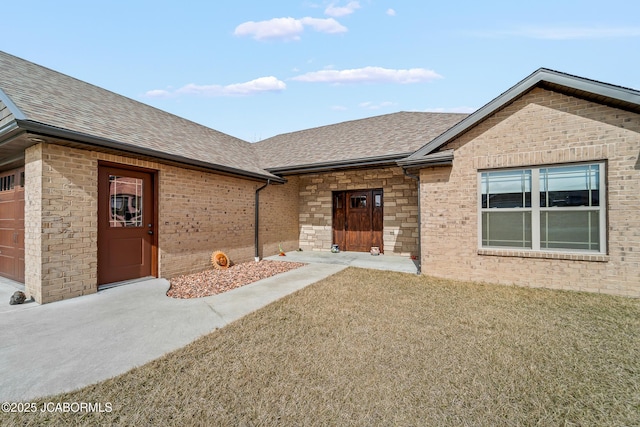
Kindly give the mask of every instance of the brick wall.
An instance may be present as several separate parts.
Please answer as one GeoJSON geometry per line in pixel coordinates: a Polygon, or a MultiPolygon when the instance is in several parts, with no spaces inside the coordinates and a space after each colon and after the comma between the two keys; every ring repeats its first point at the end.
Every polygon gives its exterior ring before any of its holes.
{"type": "MultiPolygon", "coordinates": [[[[25,157],[25,288],[40,304],[97,292],[97,172],[99,160],[158,170],[158,230],[159,276],[169,278],[210,268],[210,255],[215,250],[224,250],[235,263],[253,260],[254,254],[255,190],[264,183],[161,164],[151,161],[49,144],[39,144],[27,149],[25,157]]],[[[262,256],[276,254],[280,242],[287,251],[297,248],[298,231],[297,182],[295,178],[285,185],[271,185],[261,192],[261,234],[262,256]]]]}
{"type": "Polygon", "coordinates": [[[299,185],[299,178],[295,176],[289,176],[285,185],[270,185],[260,192],[260,257],[278,254],[280,244],[285,252],[299,249],[299,207],[298,203],[299,185]]]}
{"type": "Polygon", "coordinates": [[[82,151],[49,144],[38,144],[25,151],[25,287],[28,295],[33,296],[38,303],[45,303],[96,292],[97,252],[97,162],[82,151]]]}
{"type": "MultiPolygon", "coordinates": [[[[253,260],[255,253],[255,191],[265,183],[180,168],[156,165],[160,169],[159,228],[160,270],[162,276],[169,278],[210,268],[210,256],[214,250],[223,250],[235,264],[253,260]]],[[[260,257],[277,254],[280,243],[286,251],[297,248],[297,200],[291,198],[298,193],[296,180],[285,185],[271,184],[260,192],[260,257]]]]}
{"type": "Polygon", "coordinates": [[[580,290],[640,297],[640,217],[638,210],[640,203],[640,115],[538,88],[492,116],[445,147],[455,149],[454,167],[424,168],[421,172],[422,224],[422,270],[424,274],[459,279],[562,289],[580,290]],[[608,236],[608,255],[541,253],[478,249],[478,171],[496,168],[535,166],[597,160],[607,160],[608,236]]]}
{"type": "Polygon", "coordinates": [[[331,249],[332,239],[332,191],[382,188],[384,217],[383,222],[383,238],[385,253],[409,256],[416,254],[418,241],[417,214],[417,186],[416,181],[404,175],[402,169],[395,167],[378,169],[358,170],[312,174],[300,176],[299,199],[300,247],[304,250],[314,250],[327,251],[331,249]]]}

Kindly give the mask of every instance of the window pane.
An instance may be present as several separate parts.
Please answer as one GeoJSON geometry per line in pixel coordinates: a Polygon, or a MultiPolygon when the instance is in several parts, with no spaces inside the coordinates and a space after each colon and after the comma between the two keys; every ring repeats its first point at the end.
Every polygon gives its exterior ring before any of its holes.
{"type": "Polygon", "coordinates": [[[110,218],[109,223],[111,227],[139,227],[143,226],[142,207],[142,200],[143,180],[136,178],[109,175],[110,202],[110,218]]]}
{"type": "Polygon", "coordinates": [[[337,209],[341,209],[343,208],[342,203],[342,196],[340,195],[336,195],[335,198],[335,208],[337,209]]]}
{"type": "Polygon", "coordinates": [[[491,172],[482,173],[482,208],[519,208],[531,206],[531,170],[519,170],[515,171],[491,172]]]}
{"type": "Polygon", "coordinates": [[[532,248],[531,239],[532,235],[531,224],[531,212],[507,212],[494,211],[490,212],[482,212],[482,219],[483,223],[482,232],[482,246],[488,246],[532,248]]]}
{"type": "Polygon", "coordinates": [[[367,196],[351,196],[350,199],[350,208],[366,208],[367,204],[367,196]]]}
{"type": "Polygon", "coordinates": [[[556,249],[572,249],[600,251],[599,220],[599,211],[556,211],[548,212],[541,212],[540,236],[541,244],[541,248],[556,249]]]}
{"type": "Polygon", "coordinates": [[[582,165],[580,166],[563,167],[544,169],[540,169],[541,207],[547,207],[578,206],[599,206],[599,169],[598,165],[582,165]]]}

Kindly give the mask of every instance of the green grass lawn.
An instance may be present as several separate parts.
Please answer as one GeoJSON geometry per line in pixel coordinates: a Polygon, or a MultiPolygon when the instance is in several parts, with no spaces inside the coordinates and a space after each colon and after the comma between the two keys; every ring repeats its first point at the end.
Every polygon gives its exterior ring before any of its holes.
{"type": "Polygon", "coordinates": [[[104,424],[129,425],[364,425],[498,426],[502,425],[571,426],[640,425],[640,300],[584,293],[455,282],[406,274],[351,268],[279,301],[162,358],[120,376],[77,391],[46,398],[40,402],[111,402],[113,412],[98,414],[25,414],[14,417],[0,413],[3,422],[31,425],[104,424]]]}

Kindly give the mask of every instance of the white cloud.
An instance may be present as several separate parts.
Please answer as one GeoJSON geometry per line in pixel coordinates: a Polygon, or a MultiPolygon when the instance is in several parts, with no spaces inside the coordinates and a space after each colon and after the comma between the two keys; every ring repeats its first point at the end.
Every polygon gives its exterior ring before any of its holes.
{"type": "Polygon", "coordinates": [[[166,98],[171,96],[171,92],[166,90],[158,89],[154,90],[147,91],[144,95],[147,97],[154,98],[166,98]]]}
{"type": "Polygon", "coordinates": [[[360,8],[360,5],[358,1],[350,1],[346,6],[338,7],[333,3],[328,6],[325,10],[325,14],[331,16],[336,17],[340,17],[348,15],[354,13],[354,11],[360,8]]]}
{"type": "Polygon", "coordinates": [[[396,105],[396,103],[395,103],[387,101],[378,103],[368,102],[363,102],[357,105],[360,107],[363,108],[370,110],[376,110],[384,108],[391,107],[396,105]]]}
{"type": "Polygon", "coordinates": [[[394,9],[390,8],[386,11],[386,14],[389,16],[396,16],[396,11],[394,9]]]}
{"type": "Polygon", "coordinates": [[[346,111],[347,109],[347,107],[340,105],[335,105],[331,107],[332,110],[339,111],[346,111]]]}
{"type": "Polygon", "coordinates": [[[399,83],[403,84],[429,82],[443,77],[433,71],[421,68],[405,69],[388,69],[380,67],[363,67],[365,68],[342,70],[326,70],[311,72],[298,76],[292,78],[293,80],[305,82],[337,83],[399,83]]]}
{"type": "Polygon", "coordinates": [[[300,34],[304,31],[304,26],[299,20],[289,17],[285,18],[276,18],[266,21],[262,21],[258,22],[250,21],[238,25],[234,31],[234,35],[239,36],[253,36],[255,40],[276,39],[291,39],[295,40],[299,39],[300,34]]]}
{"type": "Polygon", "coordinates": [[[145,96],[150,97],[163,98],[182,95],[193,95],[214,97],[225,96],[244,96],[267,92],[278,92],[286,89],[286,84],[272,76],[255,79],[247,82],[228,85],[204,85],[188,84],[172,92],[165,90],[151,90],[145,93],[145,96]]]}
{"type": "Polygon", "coordinates": [[[568,40],[591,39],[619,38],[640,37],[640,27],[610,27],[588,26],[584,27],[574,26],[560,26],[556,27],[544,26],[523,26],[512,30],[502,30],[482,32],[476,35],[487,37],[520,37],[547,40],[568,40]]]}
{"type": "Polygon", "coordinates": [[[297,19],[290,17],[284,18],[274,18],[270,20],[257,22],[249,21],[238,25],[234,31],[234,35],[239,36],[251,36],[257,40],[281,39],[282,40],[299,40],[301,35],[304,31],[305,26],[308,26],[319,32],[332,34],[346,32],[347,28],[343,26],[333,18],[323,19],[307,17],[301,19],[297,19]]]}

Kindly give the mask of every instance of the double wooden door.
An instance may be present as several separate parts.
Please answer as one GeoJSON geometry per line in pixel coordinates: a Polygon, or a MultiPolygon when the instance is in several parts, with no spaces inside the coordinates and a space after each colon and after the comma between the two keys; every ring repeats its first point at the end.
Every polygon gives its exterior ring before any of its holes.
{"type": "Polygon", "coordinates": [[[371,190],[357,190],[333,192],[333,244],[337,244],[342,251],[350,251],[369,252],[375,245],[383,254],[383,193],[381,188],[371,190]]]}

